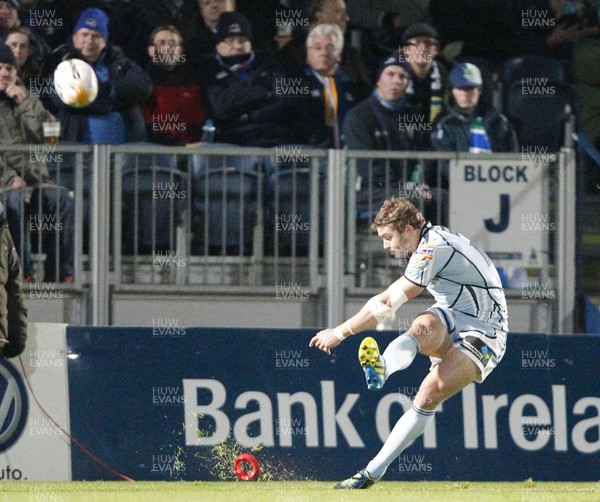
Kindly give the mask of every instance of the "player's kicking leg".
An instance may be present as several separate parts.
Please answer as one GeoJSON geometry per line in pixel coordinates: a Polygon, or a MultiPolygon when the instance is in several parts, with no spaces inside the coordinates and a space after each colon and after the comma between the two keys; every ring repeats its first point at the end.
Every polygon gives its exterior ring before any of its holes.
{"type": "MultiPolygon", "coordinates": [[[[402,335],[388,346],[383,356],[378,356],[376,360],[382,359],[384,363],[384,374],[383,381],[392,373],[408,366],[416,356],[416,349],[410,349],[410,344],[416,344],[422,353],[442,359],[441,363],[435,366],[425,378],[414,401],[411,409],[402,416],[393,429],[379,453],[367,466],[352,477],[341,482],[334,488],[347,489],[364,489],[370,487],[384,475],[389,465],[408,445],[422,434],[433,419],[434,411],[438,405],[478,378],[480,370],[470,358],[452,346],[446,327],[433,313],[427,313],[418,317],[409,331],[410,337],[399,343],[393,344],[407,335],[402,335]]],[[[376,351],[369,341],[364,349],[359,347],[359,359],[362,351],[373,361],[376,351]]],[[[369,372],[365,368],[365,374],[369,385],[369,372]]],[[[369,366],[376,368],[372,363],[363,366],[369,366]]]]}
{"type": "Polygon", "coordinates": [[[471,359],[455,347],[451,347],[441,362],[433,367],[423,381],[413,403],[412,408],[401,417],[392,430],[388,438],[379,452],[368,464],[365,469],[361,470],[354,476],[338,484],[334,488],[353,489],[362,489],[370,487],[384,475],[389,465],[401,454],[404,449],[421,435],[432,421],[435,408],[444,401],[461,390],[479,377],[479,368],[471,359]]]}

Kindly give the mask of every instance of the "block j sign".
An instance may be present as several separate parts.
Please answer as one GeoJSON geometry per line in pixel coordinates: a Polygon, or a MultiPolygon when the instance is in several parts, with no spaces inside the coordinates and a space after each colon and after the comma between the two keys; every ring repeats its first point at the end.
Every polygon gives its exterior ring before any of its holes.
{"type": "Polygon", "coordinates": [[[450,166],[450,228],[471,238],[487,252],[497,265],[520,266],[531,265],[534,259],[539,266],[547,256],[549,233],[555,229],[555,224],[550,217],[547,198],[548,169],[545,164],[516,157],[503,160],[463,160],[453,161],[450,166]]]}

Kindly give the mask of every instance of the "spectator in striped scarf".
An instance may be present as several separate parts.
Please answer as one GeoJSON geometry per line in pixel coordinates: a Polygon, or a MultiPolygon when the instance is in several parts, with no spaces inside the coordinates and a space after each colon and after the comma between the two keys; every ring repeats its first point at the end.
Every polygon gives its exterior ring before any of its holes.
{"type": "Polygon", "coordinates": [[[447,113],[440,118],[432,132],[431,140],[435,150],[479,153],[484,152],[514,152],[518,151],[517,137],[513,127],[505,116],[497,112],[493,107],[485,105],[480,99],[483,82],[480,70],[474,65],[470,63],[462,63],[455,66],[450,73],[451,95],[447,113]]]}
{"type": "MultiPolygon", "coordinates": [[[[460,63],[451,70],[450,75],[451,92],[447,111],[438,118],[431,133],[431,142],[434,150],[439,151],[469,152],[473,153],[496,152],[514,152],[518,151],[517,135],[512,125],[506,117],[480,99],[483,83],[480,70],[474,65],[470,63],[460,63]]],[[[448,163],[444,162],[441,167],[443,175],[441,188],[448,188],[448,163]]],[[[426,183],[430,181],[426,175],[426,183]]]]}
{"type": "Polygon", "coordinates": [[[448,76],[446,68],[438,61],[439,43],[439,36],[436,30],[426,23],[415,23],[407,28],[402,35],[402,61],[409,73],[410,79],[406,92],[407,97],[412,105],[416,107],[418,113],[427,117],[429,125],[433,123],[438,115],[442,112],[443,97],[448,85],[448,76]]]}

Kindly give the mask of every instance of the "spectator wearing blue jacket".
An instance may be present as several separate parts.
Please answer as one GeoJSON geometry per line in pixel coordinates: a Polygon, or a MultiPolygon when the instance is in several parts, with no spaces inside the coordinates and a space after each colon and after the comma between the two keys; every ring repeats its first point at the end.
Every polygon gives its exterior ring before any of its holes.
{"type": "Polygon", "coordinates": [[[85,108],[75,108],[65,105],[54,95],[53,102],[56,108],[56,114],[61,123],[61,140],[97,144],[119,144],[146,140],[146,129],[139,105],[150,96],[152,88],[151,79],[134,61],[126,57],[118,47],[108,42],[108,16],[102,9],[90,8],[82,12],[75,25],[71,41],[55,49],[49,68],[50,74],[62,60],[73,58],[83,59],[92,66],[98,78],[99,86],[98,96],[94,102],[85,108]]]}

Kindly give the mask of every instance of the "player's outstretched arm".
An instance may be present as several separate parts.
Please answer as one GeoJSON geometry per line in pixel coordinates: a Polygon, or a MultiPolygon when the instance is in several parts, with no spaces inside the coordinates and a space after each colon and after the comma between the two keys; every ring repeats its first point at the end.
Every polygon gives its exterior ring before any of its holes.
{"type": "Polygon", "coordinates": [[[374,328],[377,324],[392,316],[401,305],[418,295],[424,288],[416,285],[401,277],[383,292],[373,297],[362,307],[360,311],[348,320],[334,328],[328,328],[319,332],[310,340],[309,347],[314,346],[328,353],[346,338],[362,331],[374,328]]]}

